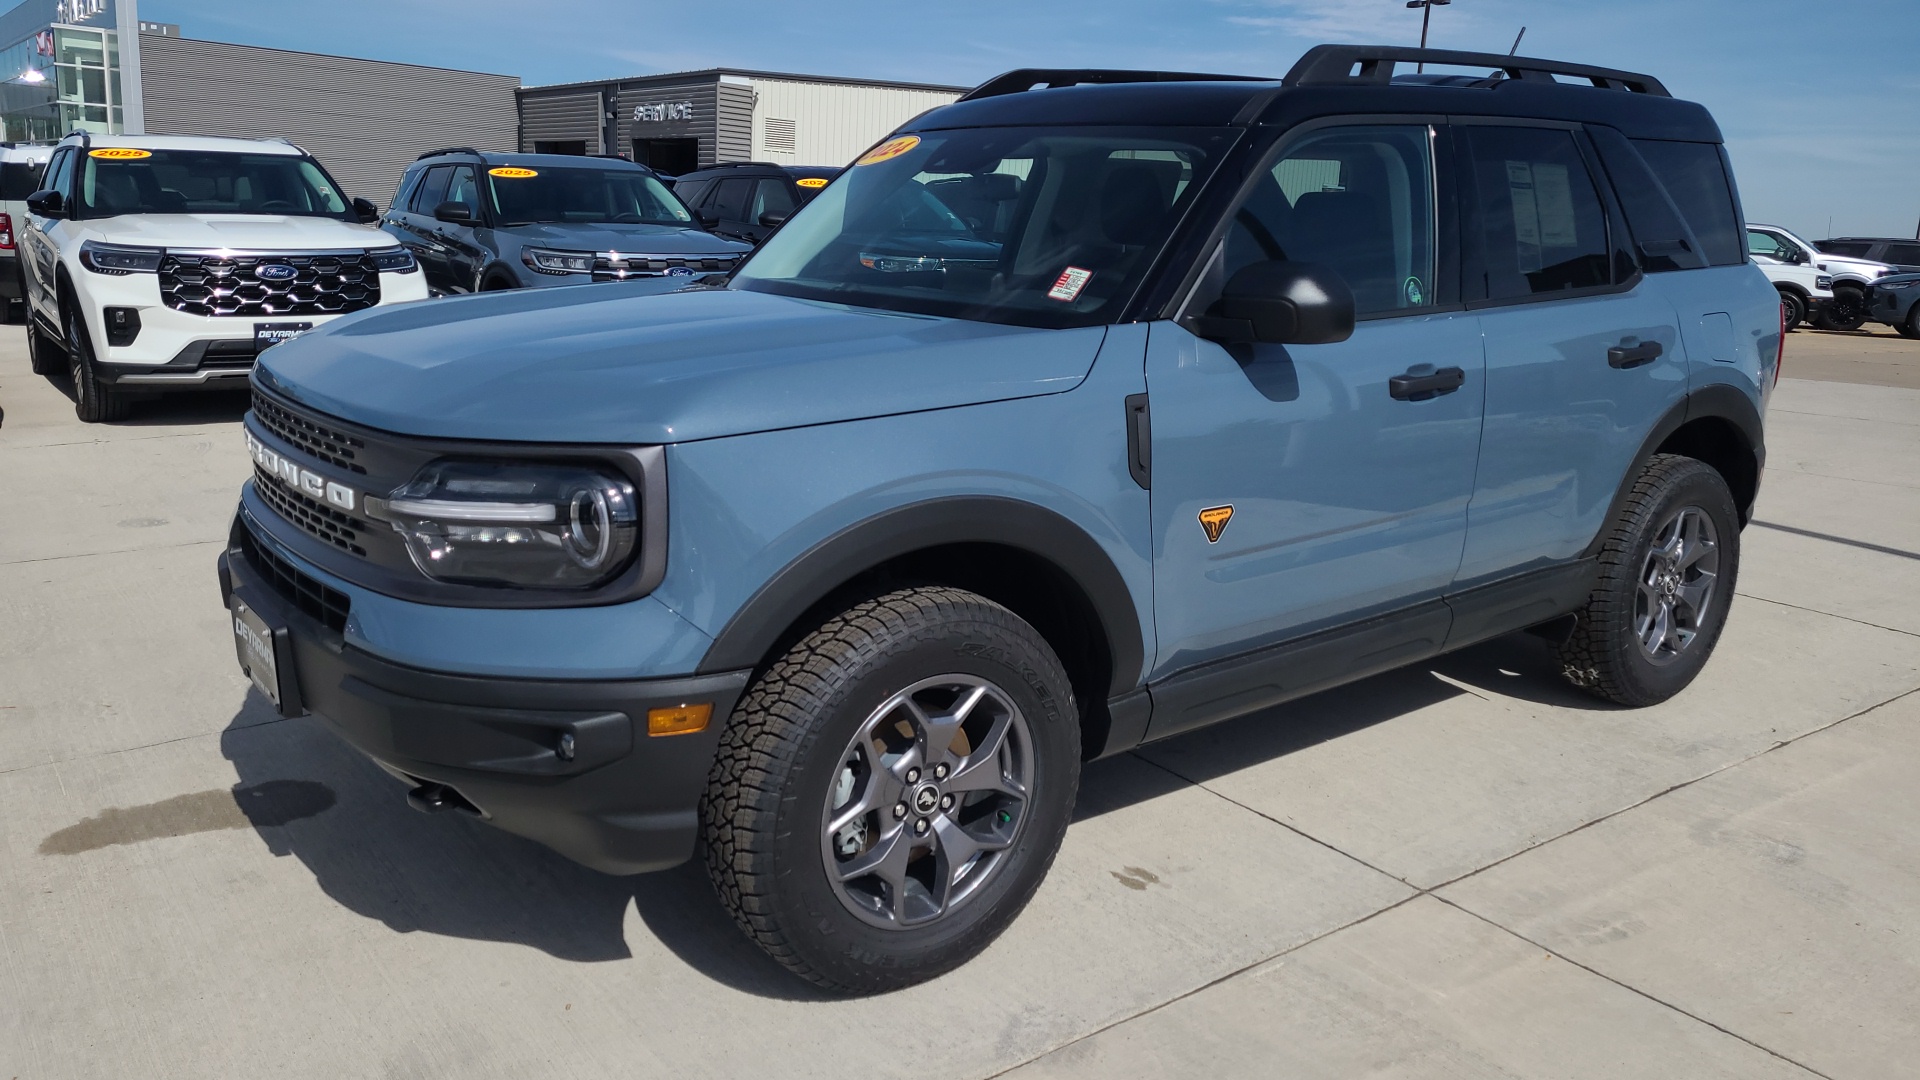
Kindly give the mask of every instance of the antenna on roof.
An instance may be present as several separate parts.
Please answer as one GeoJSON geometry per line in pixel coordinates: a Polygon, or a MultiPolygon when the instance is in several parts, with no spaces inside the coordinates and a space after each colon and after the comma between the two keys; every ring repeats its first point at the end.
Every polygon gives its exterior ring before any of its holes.
{"type": "Polygon", "coordinates": [[[1527,27],[1523,25],[1517,35],[1512,47],[1511,47],[1508,56],[1516,55],[1518,47],[1526,31],[1527,27]]]}

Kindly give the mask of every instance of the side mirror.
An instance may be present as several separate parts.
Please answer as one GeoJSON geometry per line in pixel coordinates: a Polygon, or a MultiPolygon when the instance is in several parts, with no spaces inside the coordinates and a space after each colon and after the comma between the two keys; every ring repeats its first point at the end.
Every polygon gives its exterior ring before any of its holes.
{"type": "Polygon", "coordinates": [[[378,206],[366,198],[354,198],[351,205],[360,223],[369,224],[378,222],[381,216],[381,212],[378,206]]]}
{"type": "Polygon", "coordinates": [[[463,202],[447,201],[436,206],[433,213],[435,219],[442,222],[460,224],[471,224],[474,219],[472,208],[463,202]]]}
{"type": "Polygon", "coordinates": [[[710,228],[720,223],[720,219],[717,214],[707,210],[699,210],[694,212],[697,221],[702,225],[710,228]]]}
{"type": "Polygon", "coordinates": [[[27,209],[35,215],[48,218],[58,218],[64,216],[65,210],[63,194],[56,190],[44,189],[32,193],[26,200],[27,209]]]}
{"type": "Polygon", "coordinates": [[[764,227],[778,227],[788,219],[789,214],[769,211],[760,215],[759,224],[764,227]]]}
{"type": "Polygon", "coordinates": [[[1235,273],[1228,281],[1220,297],[1205,315],[1185,319],[1186,328],[1200,336],[1228,344],[1317,344],[1339,342],[1351,336],[1355,323],[1355,302],[1349,286],[1337,272],[1323,265],[1282,261],[1253,262],[1235,273]]]}

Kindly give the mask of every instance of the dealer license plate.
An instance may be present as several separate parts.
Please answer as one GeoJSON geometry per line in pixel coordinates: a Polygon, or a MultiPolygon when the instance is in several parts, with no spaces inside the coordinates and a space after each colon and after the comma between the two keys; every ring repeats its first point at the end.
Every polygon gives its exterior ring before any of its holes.
{"type": "Polygon", "coordinates": [[[313,328],[313,322],[282,322],[278,323],[254,323],[254,330],[256,351],[261,352],[272,346],[292,339],[313,328]]]}
{"type": "Polygon", "coordinates": [[[276,658],[274,633],[262,618],[240,599],[234,598],[231,610],[238,659],[243,669],[257,686],[277,707],[282,702],[281,685],[276,658]]]}

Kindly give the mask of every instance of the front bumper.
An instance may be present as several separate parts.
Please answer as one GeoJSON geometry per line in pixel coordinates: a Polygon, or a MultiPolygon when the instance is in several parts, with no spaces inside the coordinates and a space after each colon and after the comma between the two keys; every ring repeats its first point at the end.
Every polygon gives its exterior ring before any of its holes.
{"type": "Polygon", "coordinates": [[[412,801],[423,808],[456,807],[604,873],[627,874],[667,868],[691,857],[698,830],[698,806],[723,726],[745,686],[749,672],[642,680],[550,680],[452,675],[399,665],[357,649],[321,620],[328,618],[315,592],[325,587],[257,544],[237,521],[233,541],[218,561],[223,600],[240,599],[271,627],[283,630],[282,713],[308,713],[396,777],[416,786],[412,801]],[[698,733],[652,738],[645,733],[648,710],[711,701],[712,721],[698,733]],[[563,738],[573,756],[562,759],[563,738]]]}
{"type": "Polygon", "coordinates": [[[1912,306],[1920,300],[1920,288],[1889,290],[1883,288],[1875,290],[1870,299],[1869,317],[1884,324],[1897,327],[1905,324],[1912,306]]]}

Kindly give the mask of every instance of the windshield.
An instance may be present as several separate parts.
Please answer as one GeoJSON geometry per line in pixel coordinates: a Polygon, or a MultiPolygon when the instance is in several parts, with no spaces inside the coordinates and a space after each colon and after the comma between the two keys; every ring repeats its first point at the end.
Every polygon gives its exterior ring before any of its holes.
{"type": "Polygon", "coordinates": [[[1093,325],[1115,318],[1235,133],[1215,130],[1082,128],[936,130],[892,139],[867,154],[768,240],[734,277],[734,287],[896,310],[1043,327],[1093,325]]]}
{"type": "Polygon", "coordinates": [[[488,171],[494,212],[502,227],[545,223],[689,225],[692,215],[655,176],[638,170],[501,167],[488,171]]]}
{"type": "Polygon", "coordinates": [[[329,176],[310,158],[292,154],[245,153],[169,150],[96,149],[83,156],[78,198],[82,213],[93,218],[129,214],[246,214],[312,216],[351,220],[347,198],[329,176]]]}

